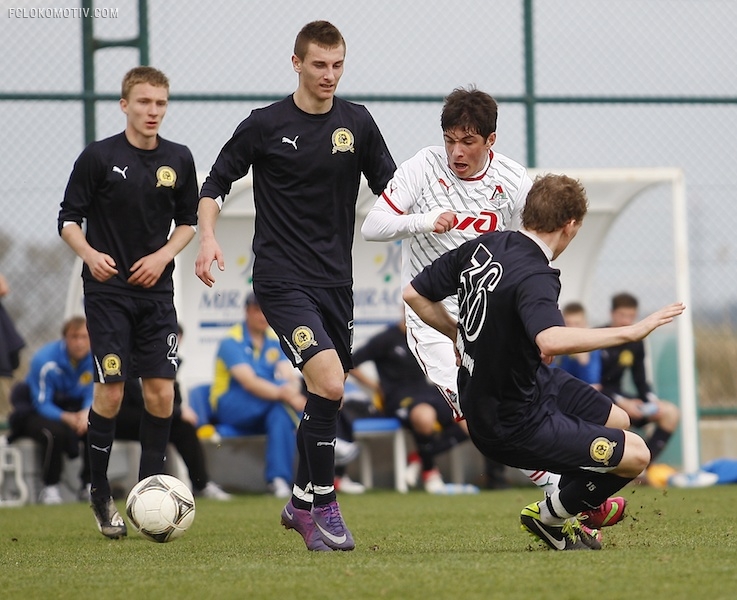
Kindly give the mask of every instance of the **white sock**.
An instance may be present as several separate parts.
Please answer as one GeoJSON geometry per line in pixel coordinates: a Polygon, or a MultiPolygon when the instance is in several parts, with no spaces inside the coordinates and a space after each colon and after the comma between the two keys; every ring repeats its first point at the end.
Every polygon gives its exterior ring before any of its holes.
{"type": "Polygon", "coordinates": [[[545,500],[539,503],[542,522],[548,525],[563,525],[567,519],[575,516],[567,511],[560,502],[559,497],[559,492],[557,489],[556,492],[545,500]]]}
{"type": "Polygon", "coordinates": [[[535,485],[543,490],[546,496],[551,496],[554,492],[559,490],[560,475],[552,472],[537,470],[530,470],[520,469],[520,471],[532,481],[535,485]]]}

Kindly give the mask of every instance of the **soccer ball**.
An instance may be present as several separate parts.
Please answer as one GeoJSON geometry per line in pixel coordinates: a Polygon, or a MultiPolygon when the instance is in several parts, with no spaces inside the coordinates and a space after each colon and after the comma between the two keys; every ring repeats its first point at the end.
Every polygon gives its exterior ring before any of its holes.
{"type": "Polygon", "coordinates": [[[133,528],[148,540],[161,543],[171,541],[182,536],[192,524],[195,514],[195,503],[192,493],[185,484],[173,476],[162,474],[157,474],[141,480],[131,490],[126,501],[126,513],[133,528]]]}

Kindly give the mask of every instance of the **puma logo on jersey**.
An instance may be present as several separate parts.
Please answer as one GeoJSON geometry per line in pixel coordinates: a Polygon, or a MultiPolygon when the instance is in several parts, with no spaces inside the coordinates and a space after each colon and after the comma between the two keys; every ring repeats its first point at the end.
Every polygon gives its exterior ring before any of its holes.
{"type": "Polygon", "coordinates": [[[299,136],[298,134],[297,136],[295,136],[294,140],[290,140],[290,139],[286,137],[282,137],[282,138],[281,142],[290,144],[295,148],[293,149],[297,150],[297,140],[299,136]]]}
{"type": "Polygon", "coordinates": [[[447,192],[450,188],[450,186],[444,181],[445,180],[441,178],[437,181],[446,189],[447,192]]]}
{"type": "Polygon", "coordinates": [[[115,166],[113,166],[112,171],[120,174],[124,178],[122,179],[127,179],[126,170],[127,172],[128,166],[121,170],[119,167],[115,166]]]}

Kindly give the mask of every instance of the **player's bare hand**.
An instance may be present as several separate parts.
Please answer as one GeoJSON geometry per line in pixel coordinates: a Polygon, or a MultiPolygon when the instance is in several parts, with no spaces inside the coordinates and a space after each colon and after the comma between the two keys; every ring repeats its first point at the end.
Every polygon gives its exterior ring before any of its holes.
{"type": "Polygon", "coordinates": [[[290,383],[281,386],[280,393],[281,400],[298,412],[303,412],[306,404],[306,397],[301,393],[290,383]]]}
{"type": "Polygon", "coordinates": [[[113,258],[107,254],[92,250],[84,260],[95,280],[103,282],[118,274],[117,266],[113,258]]]}
{"type": "Polygon", "coordinates": [[[645,402],[638,398],[628,398],[618,397],[616,404],[626,412],[632,421],[637,421],[643,418],[653,416],[658,413],[659,407],[657,403],[645,402]]]}
{"type": "Polygon", "coordinates": [[[146,288],[150,288],[156,284],[171,259],[162,252],[155,252],[155,253],[144,256],[133,264],[130,269],[131,275],[128,279],[129,284],[146,288]]]}
{"type": "Polygon", "coordinates": [[[89,409],[84,409],[76,413],[77,420],[76,429],[77,434],[81,437],[87,434],[88,429],[89,409]]]}
{"type": "Polygon", "coordinates": [[[553,362],[554,356],[541,353],[540,354],[540,358],[543,364],[548,365],[549,365],[553,362]]]}
{"type": "Polygon", "coordinates": [[[195,262],[195,274],[203,283],[209,287],[213,286],[215,279],[212,275],[211,270],[212,263],[216,261],[219,269],[221,272],[225,270],[224,258],[220,247],[215,238],[209,238],[207,239],[201,239],[198,255],[195,262]]]}
{"type": "Polygon", "coordinates": [[[441,214],[435,221],[435,226],[433,232],[437,234],[445,233],[451,230],[457,221],[456,214],[450,211],[446,211],[441,214]]]}
{"type": "Polygon", "coordinates": [[[652,313],[634,325],[637,333],[636,339],[641,339],[649,335],[652,331],[661,326],[672,322],[674,318],[682,314],[685,309],[685,304],[678,302],[666,306],[652,313]]]}
{"type": "Polygon", "coordinates": [[[199,423],[198,417],[196,412],[191,408],[187,406],[181,406],[181,417],[182,421],[188,422],[195,427],[197,427],[199,423]]]}

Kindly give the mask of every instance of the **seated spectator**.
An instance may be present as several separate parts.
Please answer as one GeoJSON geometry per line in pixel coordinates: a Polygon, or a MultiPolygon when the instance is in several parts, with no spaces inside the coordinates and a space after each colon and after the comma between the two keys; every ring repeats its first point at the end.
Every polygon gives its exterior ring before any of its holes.
{"type": "MultiPolygon", "coordinates": [[[[13,322],[0,301],[0,429],[4,428],[11,409],[8,392],[13,374],[20,364],[20,350],[25,346],[25,342],[17,331],[13,322]]],[[[0,272],[0,300],[9,293],[10,288],[4,276],[0,272]]]]}
{"type": "Polygon", "coordinates": [[[296,428],[307,399],[301,392],[301,380],[283,353],[280,344],[265,318],[255,294],[248,293],[245,303],[245,321],[233,327],[221,342],[217,351],[214,380],[211,387],[210,398],[216,422],[230,425],[244,435],[263,434],[267,435],[265,477],[272,494],[285,499],[291,496],[296,452],[296,428]]]}
{"type": "MultiPolygon", "coordinates": [[[[43,458],[42,476],[43,486],[39,498],[41,504],[61,504],[60,485],[63,455],[73,458],[80,456],[80,442],[86,439],[88,413],[93,397],[93,363],[85,318],[78,316],[68,320],[62,325],[62,339],[43,345],[32,358],[28,375],[24,382],[16,383],[11,392],[12,412],[10,416],[11,433],[9,437],[11,441],[19,437],[28,437],[33,439],[41,446],[43,458]]],[[[85,460],[81,476],[83,488],[89,482],[89,468],[85,460]]]]}
{"type": "MultiPolygon", "coordinates": [[[[655,461],[678,426],[681,411],[672,403],[658,398],[647,381],[645,366],[645,348],[642,341],[628,343],[601,350],[601,377],[602,391],[630,416],[631,425],[641,427],[649,423],[655,423],[655,429],[645,440],[651,454],[651,463],[655,461]],[[637,393],[637,397],[623,391],[623,379],[626,372],[630,372],[637,393]]],[[[638,306],[637,298],[628,293],[619,293],[612,298],[610,327],[629,326],[637,320],[638,306]]]]}
{"type": "MultiPolygon", "coordinates": [[[[193,410],[183,404],[179,384],[175,381],[174,407],[169,442],[174,445],[186,465],[195,496],[224,501],[230,500],[231,496],[209,479],[207,472],[204,451],[197,435],[198,419],[193,410]]],[[[131,379],[125,383],[123,400],[116,421],[115,439],[140,441],[140,425],[144,409],[144,403],[140,379],[131,379]]]]}
{"type": "Polygon", "coordinates": [[[349,372],[356,380],[382,398],[384,415],[397,417],[411,431],[418,454],[409,456],[408,473],[408,485],[417,486],[421,473],[424,489],[430,493],[446,493],[447,488],[435,463],[435,456],[468,439],[466,432],[455,420],[453,411],[435,386],[429,382],[409,350],[406,340],[406,326],[403,319],[370,339],[353,354],[354,368],[349,372]],[[368,361],[374,361],[379,379],[375,381],[357,367],[368,361]]]}
{"type": "MultiPolygon", "coordinates": [[[[590,384],[597,390],[601,390],[601,353],[599,349],[594,351],[559,356],[554,359],[553,365],[563,369],[575,377],[590,384]]],[[[571,302],[564,306],[562,312],[566,327],[581,328],[588,328],[587,318],[584,306],[577,302],[571,302]]]]}

